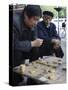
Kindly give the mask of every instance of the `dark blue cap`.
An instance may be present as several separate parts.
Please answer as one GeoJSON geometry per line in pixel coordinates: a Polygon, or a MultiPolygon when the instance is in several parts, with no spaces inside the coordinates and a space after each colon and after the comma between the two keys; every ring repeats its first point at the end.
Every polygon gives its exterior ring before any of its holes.
{"type": "Polygon", "coordinates": [[[45,11],[44,10],[43,15],[47,15],[53,17],[55,15],[51,12],[49,11],[45,11]]]}

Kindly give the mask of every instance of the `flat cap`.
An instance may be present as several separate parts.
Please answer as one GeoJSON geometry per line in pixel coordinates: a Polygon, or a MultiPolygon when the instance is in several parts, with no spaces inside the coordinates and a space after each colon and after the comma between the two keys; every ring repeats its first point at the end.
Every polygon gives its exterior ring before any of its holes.
{"type": "Polygon", "coordinates": [[[51,12],[49,11],[45,11],[44,10],[43,15],[47,15],[53,17],[55,15],[51,12]]]}

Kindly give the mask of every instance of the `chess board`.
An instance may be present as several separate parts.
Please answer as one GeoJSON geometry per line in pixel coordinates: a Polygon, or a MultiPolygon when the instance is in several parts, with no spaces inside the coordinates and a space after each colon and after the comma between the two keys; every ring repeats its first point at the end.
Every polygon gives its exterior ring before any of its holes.
{"type": "Polygon", "coordinates": [[[63,60],[60,58],[49,56],[46,57],[42,59],[36,60],[26,65],[22,65],[21,63],[21,65],[14,68],[14,71],[22,75],[24,75],[32,78],[40,81],[46,83],[65,83],[66,81],[66,68],[63,69],[64,65],[63,64],[63,60]]]}

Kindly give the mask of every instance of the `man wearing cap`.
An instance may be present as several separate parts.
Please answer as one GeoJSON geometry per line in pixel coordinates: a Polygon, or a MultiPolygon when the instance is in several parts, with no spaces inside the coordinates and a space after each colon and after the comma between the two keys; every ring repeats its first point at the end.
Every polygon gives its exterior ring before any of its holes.
{"type": "Polygon", "coordinates": [[[55,24],[51,22],[52,19],[54,15],[53,14],[51,11],[44,11],[43,14],[43,21],[39,22],[37,26],[38,33],[37,33],[39,38],[43,39],[44,40],[43,43],[45,43],[41,46],[40,50],[41,49],[40,55],[42,56],[45,55],[53,55],[57,57],[61,57],[61,59],[64,55],[64,54],[61,48],[60,43],[61,41],[59,35],[57,33],[55,24]]]}
{"type": "MultiPolygon", "coordinates": [[[[36,25],[41,16],[41,11],[40,6],[36,5],[29,5],[25,6],[25,7],[22,13],[18,14],[14,12],[13,15],[13,23],[12,38],[12,66],[10,62],[10,67],[12,68],[21,64],[25,62],[25,59],[30,59],[30,61],[36,60],[38,57],[38,47],[40,47],[42,45],[43,41],[42,39],[37,39],[36,29],[36,25]]],[[[12,73],[12,76],[10,77],[11,79],[11,84],[15,86],[19,85],[19,83],[20,83],[22,79],[21,79],[20,75],[15,74],[17,73],[12,73]]]]}

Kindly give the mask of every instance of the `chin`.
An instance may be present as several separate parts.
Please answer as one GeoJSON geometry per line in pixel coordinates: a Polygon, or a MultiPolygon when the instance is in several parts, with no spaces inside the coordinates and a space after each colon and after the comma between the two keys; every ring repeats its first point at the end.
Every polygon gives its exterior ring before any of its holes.
{"type": "Polygon", "coordinates": [[[30,26],[30,28],[33,28],[35,26],[30,26]]]}
{"type": "Polygon", "coordinates": [[[27,28],[31,29],[34,27],[30,26],[27,28]]]}

